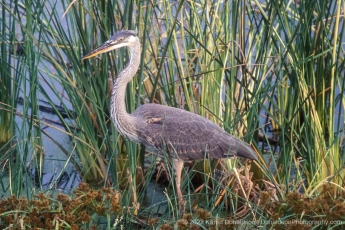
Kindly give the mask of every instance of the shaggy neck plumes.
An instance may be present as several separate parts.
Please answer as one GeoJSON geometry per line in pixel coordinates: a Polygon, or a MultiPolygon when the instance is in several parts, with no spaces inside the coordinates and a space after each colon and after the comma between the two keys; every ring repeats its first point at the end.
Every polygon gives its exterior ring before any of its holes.
{"type": "Polygon", "coordinates": [[[140,42],[137,37],[137,42],[132,46],[129,47],[130,51],[130,59],[126,67],[119,73],[115,82],[112,90],[111,103],[111,116],[113,120],[115,126],[118,131],[124,136],[132,140],[136,141],[138,140],[137,135],[133,126],[134,122],[132,120],[134,119],[127,113],[126,108],[125,99],[126,87],[129,81],[133,78],[137,71],[139,67],[140,61],[140,42]]]}

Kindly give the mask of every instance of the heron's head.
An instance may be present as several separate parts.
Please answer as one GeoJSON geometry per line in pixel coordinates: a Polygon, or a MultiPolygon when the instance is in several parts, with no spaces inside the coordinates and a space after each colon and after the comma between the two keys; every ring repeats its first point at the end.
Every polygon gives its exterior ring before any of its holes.
{"type": "Polygon", "coordinates": [[[90,58],[99,54],[123,47],[128,46],[130,47],[135,45],[138,41],[138,38],[135,31],[127,30],[123,30],[116,33],[108,40],[101,45],[100,46],[89,53],[82,57],[82,60],[90,58]]]}

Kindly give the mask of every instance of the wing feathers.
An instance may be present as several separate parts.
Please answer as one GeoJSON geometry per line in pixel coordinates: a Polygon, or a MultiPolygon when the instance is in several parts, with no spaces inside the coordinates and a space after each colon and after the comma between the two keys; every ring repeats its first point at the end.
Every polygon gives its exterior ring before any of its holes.
{"type": "Polygon", "coordinates": [[[204,159],[205,157],[216,158],[224,158],[234,156],[244,157],[245,158],[256,159],[256,155],[253,149],[246,143],[235,137],[230,135],[217,125],[207,119],[196,114],[179,109],[155,104],[146,104],[139,107],[132,115],[133,116],[142,119],[147,122],[137,122],[141,124],[138,128],[138,135],[147,146],[152,147],[160,151],[168,151],[173,157],[185,160],[191,160],[204,159]]]}

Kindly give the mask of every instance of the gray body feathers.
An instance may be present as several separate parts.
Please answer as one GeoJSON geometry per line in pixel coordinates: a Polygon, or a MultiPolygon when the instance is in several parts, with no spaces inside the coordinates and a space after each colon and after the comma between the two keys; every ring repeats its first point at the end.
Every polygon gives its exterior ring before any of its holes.
{"type": "Polygon", "coordinates": [[[198,160],[208,158],[225,158],[235,156],[252,159],[256,159],[256,155],[253,149],[246,143],[235,137],[230,135],[217,125],[209,120],[201,116],[181,109],[155,104],[143,104],[130,115],[141,119],[141,121],[136,128],[137,135],[139,139],[138,141],[149,147],[154,148],[159,151],[167,151],[173,158],[177,158],[183,160],[198,160]]]}

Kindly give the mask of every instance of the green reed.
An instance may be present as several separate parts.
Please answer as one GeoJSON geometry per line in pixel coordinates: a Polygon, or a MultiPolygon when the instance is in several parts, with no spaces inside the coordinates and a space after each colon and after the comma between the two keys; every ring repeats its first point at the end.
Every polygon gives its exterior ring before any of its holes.
{"type": "MultiPolygon", "coordinates": [[[[9,172],[19,172],[11,189],[17,195],[25,172],[24,162],[31,154],[35,154],[37,165],[42,165],[42,139],[50,136],[42,130],[37,101],[39,94],[43,95],[57,113],[72,144],[72,150],[68,151],[56,143],[78,170],[86,182],[111,183],[122,191],[122,203],[132,207],[142,202],[146,194],[138,189],[152,177],[155,161],[146,172],[143,167],[144,147],[119,137],[109,117],[111,82],[128,61],[128,53],[124,49],[81,62],[81,57],[105,41],[119,29],[136,29],[142,43],[142,62],[135,78],[127,87],[126,101],[127,109],[130,113],[142,103],[152,102],[182,108],[206,117],[223,127],[226,131],[252,143],[264,160],[252,166],[253,178],[245,167],[237,168],[238,163],[243,166],[245,162],[232,160],[199,162],[184,172],[183,184],[189,208],[193,209],[199,200],[214,216],[231,211],[234,216],[246,213],[242,207],[251,207],[249,214],[267,220],[271,218],[261,214],[262,209],[250,198],[258,194],[257,189],[248,198],[243,189],[244,185],[255,178],[263,191],[268,188],[275,191],[277,199],[283,199],[289,191],[302,192],[310,196],[319,194],[322,183],[330,182],[339,187],[343,186],[342,130],[344,102],[344,87],[342,75],[344,67],[342,42],[344,38],[341,7],[345,1],[333,3],[324,0],[295,2],[291,1],[246,2],[240,1],[128,1],[124,2],[102,1],[91,1],[62,3],[64,15],[52,4],[29,1],[12,5],[2,2],[3,9],[11,16],[10,26],[2,20],[1,55],[1,75],[2,85],[11,90],[11,98],[1,93],[0,118],[5,130],[13,130],[17,96],[21,82],[29,86],[21,89],[25,96],[22,117],[23,123],[16,140],[18,144],[6,144],[11,148],[5,152],[20,152],[21,161],[15,161],[9,172]],[[46,92],[40,79],[41,75],[47,75],[44,85],[49,87],[65,109],[68,118],[64,119],[46,92]],[[16,43],[15,32],[24,38],[25,56],[10,55],[6,52],[16,43]],[[70,112],[66,101],[54,85],[53,80],[58,81],[64,89],[74,112],[70,112]],[[270,131],[278,132],[277,145],[272,144],[259,145],[259,141],[268,142],[272,136],[270,131]],[[221,182],[215,176],[216,169],[227,173],[221,182]],[[21,16],[19,9],[25,10],[25,17],[21,16]],[[193,194],[195,188],[202,192],[193,194]],[[145,178],[139,176],[144,170],[145,178]]],[[[159,225],[174,214],[176,207],[176,197],[171,196],[167,210],[159,225]]],[[[134,207],[131,214],[148,213],[134,207]]]]}

